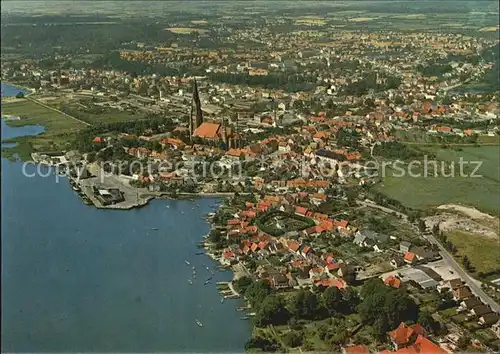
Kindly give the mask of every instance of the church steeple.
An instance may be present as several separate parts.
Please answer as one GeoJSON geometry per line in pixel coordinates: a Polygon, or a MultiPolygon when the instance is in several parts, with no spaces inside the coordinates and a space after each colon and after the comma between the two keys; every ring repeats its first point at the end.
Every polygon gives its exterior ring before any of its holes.
{"type": "Polygon", "coordinates": [[[196,118],[194,126],[194,130],[195,129],[200,126],[203,122],[203,114],[202,112],[200,99],[198,89],[196,78],[195,77],[193,85],[192,106],[194,105],[196,112],[196,118]]]}

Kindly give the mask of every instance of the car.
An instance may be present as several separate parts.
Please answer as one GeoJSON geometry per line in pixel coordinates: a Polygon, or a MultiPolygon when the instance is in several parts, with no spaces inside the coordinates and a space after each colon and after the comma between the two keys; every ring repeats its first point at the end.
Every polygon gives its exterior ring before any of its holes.
{"type": "Polygon", "coordinates": [[[448,271],[452,274],[453,274],[455,273],[451,270],[448,271]]]}

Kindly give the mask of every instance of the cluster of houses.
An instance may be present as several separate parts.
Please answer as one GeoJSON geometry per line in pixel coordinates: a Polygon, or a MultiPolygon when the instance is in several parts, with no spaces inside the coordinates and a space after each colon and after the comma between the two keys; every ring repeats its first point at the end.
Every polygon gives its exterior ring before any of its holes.
{"type": "Polygon", "coordinates": [[[281,266],[273,266],[259,267],[256,273],[259,278],[266,279],[273,288],[280,289],[304,284],[328,287],[334,286],[340,289],[345,289],[348,285],[346,277],[353,274],[354,269],[333,255],[316,251],[313,247],[311,241],[322,232],[335,232],[341,237],[347,237],[354,233],[348,221],[331,219],[325,214],[317,213],[299,205],[294,205],[301,200],[319,198],[315,194],[297,193],[284,196],[266,195],[256,203],[246,202],[244,209],[237,213],[236,218],[228,220],[223,230],[232,245],[222,251],[222,262],[229,265],[246,260],[250,257],[262,260],[268,258],[271,254],[279,256],[281,266]],[[279,236],[273,236],[260,230],[257,226],[253,225],[254,220],[270,210],[278,210],[284,213],[290,213],[309,218],[313,220],[315,225],[302,230],[295,230],[287,232],[279,236]]]}
{"type": "Polygon", "coordinates": [[[482,303],[478,298],[474,296],[469,287],[464,284],[461,279],[457,278],[440,283],[437,287],[438,292],[442,293],[443,292],[450,291],[453,296],[453,300],[458,304],[457,313],[462,313],[466,314],[466,320],[471,320],[476,319],[478,324],[483,327],[490,327],[495,324],[500,320],[499,314],[495,312],[487,305],[482,303]]]}
{"type": "MultiPolygon", "coordinates": [[[[409,326],[402,322],[397,328],[387,333],[387,335],[393,347],[393,350],[386,349],[377,352],[380,354],[388,354],[392,353],[399,354],[445,354],[449,353],[440,346],[429,339],[427,330],[419,324],[416,324],[409,326]]],[[[363,345],[343,347],[343,354],[369,354],[370,352],[369,348],[363,345]]]]}

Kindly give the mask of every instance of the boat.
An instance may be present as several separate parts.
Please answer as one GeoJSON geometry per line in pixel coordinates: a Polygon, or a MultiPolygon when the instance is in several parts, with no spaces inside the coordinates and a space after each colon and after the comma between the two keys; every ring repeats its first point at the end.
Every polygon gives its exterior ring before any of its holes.
{"type": "Polygon", "coordinates": [[[168,208],[170,208],[170,205],[165,206],[168,208]]]}
{"type": "Polygon", "coordinates": [[[182,212],[181,210],[181,214],[184,214],[183,210],[182,212]]]}
{"type": "Polygon", "coordinates": [[[220,303],[223,304],[224,300],[224,297],[221,297],[220,303]]]}
{"type": "Polygon", "coordinates": [[[195,270],[195,266],[193,266],[192,268],[193,272],[195,270]]]}
{"type": "Polygon", "coordinates": [[[151,230],[156,231],[159,229],[157,228],[151,228],[151,230]]]}
{"type": "Polygon", "coordinates": [[[205,253],[203,252],[196,252],[195,255],[202,255],[205,253]]]}
{"type": "Polygon", "coordinates": [[[70,182],[69,182],[72,189],[77,192],[81,191],[81,189],[77,184],[76,182],[70,179],[70,182]]]}
{"type": "Polygon", "coordinates": [[[191,286],[193,283],[191,279],[188,280],[188,281],[191,286]]]}
{"type": "Polygon", "coordinates": [[[204,326],[203,325],[198,319],[195,319],[196,324],[200,327],[204,326]]]}
{"type": "Polygon", "coordinates": [[[208,280],[206,281],[210,281],[212,278],[212,277],[210,277],[206,279],[208,280]]]}
{"type": "Polygon", "coordinates": [[[247,320],[250,318],[247,316],[243,316],[239,318],[242,320],[247,320]]]}
{"type": "Polygon", "coordinates": [[[186,259],[185,262],[187,265],[190,265],[190,261],[189,263],[186,259]]]}
{"type": "Polygon", "coordinates": [[[207,270],[211,270],[210,269],[207,265],[206,268],[207,270]]]}
{"type": "Polygon", "coordinates": [[[210,280],[208,280],[204,282],[204,285],[206,285],[210,283],[210,280]]]}

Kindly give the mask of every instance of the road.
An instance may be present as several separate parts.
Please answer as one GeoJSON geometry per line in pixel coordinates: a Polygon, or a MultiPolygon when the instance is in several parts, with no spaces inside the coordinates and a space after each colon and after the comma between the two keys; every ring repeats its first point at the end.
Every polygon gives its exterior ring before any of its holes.
{"type": "Polygon", "coordinates": [[[457,261],[453,257],[444,247],[431,233],[425,236],[430,242],[436,244],[440,250],[440,254],[469,287],[474,294],[480,298],[482,302],[489,305],[494,312],[500,313],[500,305],[488,296],[482,289],[480,285],[481,283],[471,277],[465,272],[457,261]]]}
{"type": "MultiPolygon", "coordinates": [[[[454,271],[468,286],[475,295],[480,298],[482,302],[489,305],[493,311],[500,313],[500,305],[497,303],[484,292],[481,287],[481,283],[470,276],[444,247],[431,233],[423,236],[432,243],[437,245],[440,254],[443,258],[454,271]]],[[[406,215],[388,208],[378,205],[370,201],[357,201],[358,204],[363,206],[375,208],[390,213],[395,214],[407,220],[407,216],[406,215]]]]}

